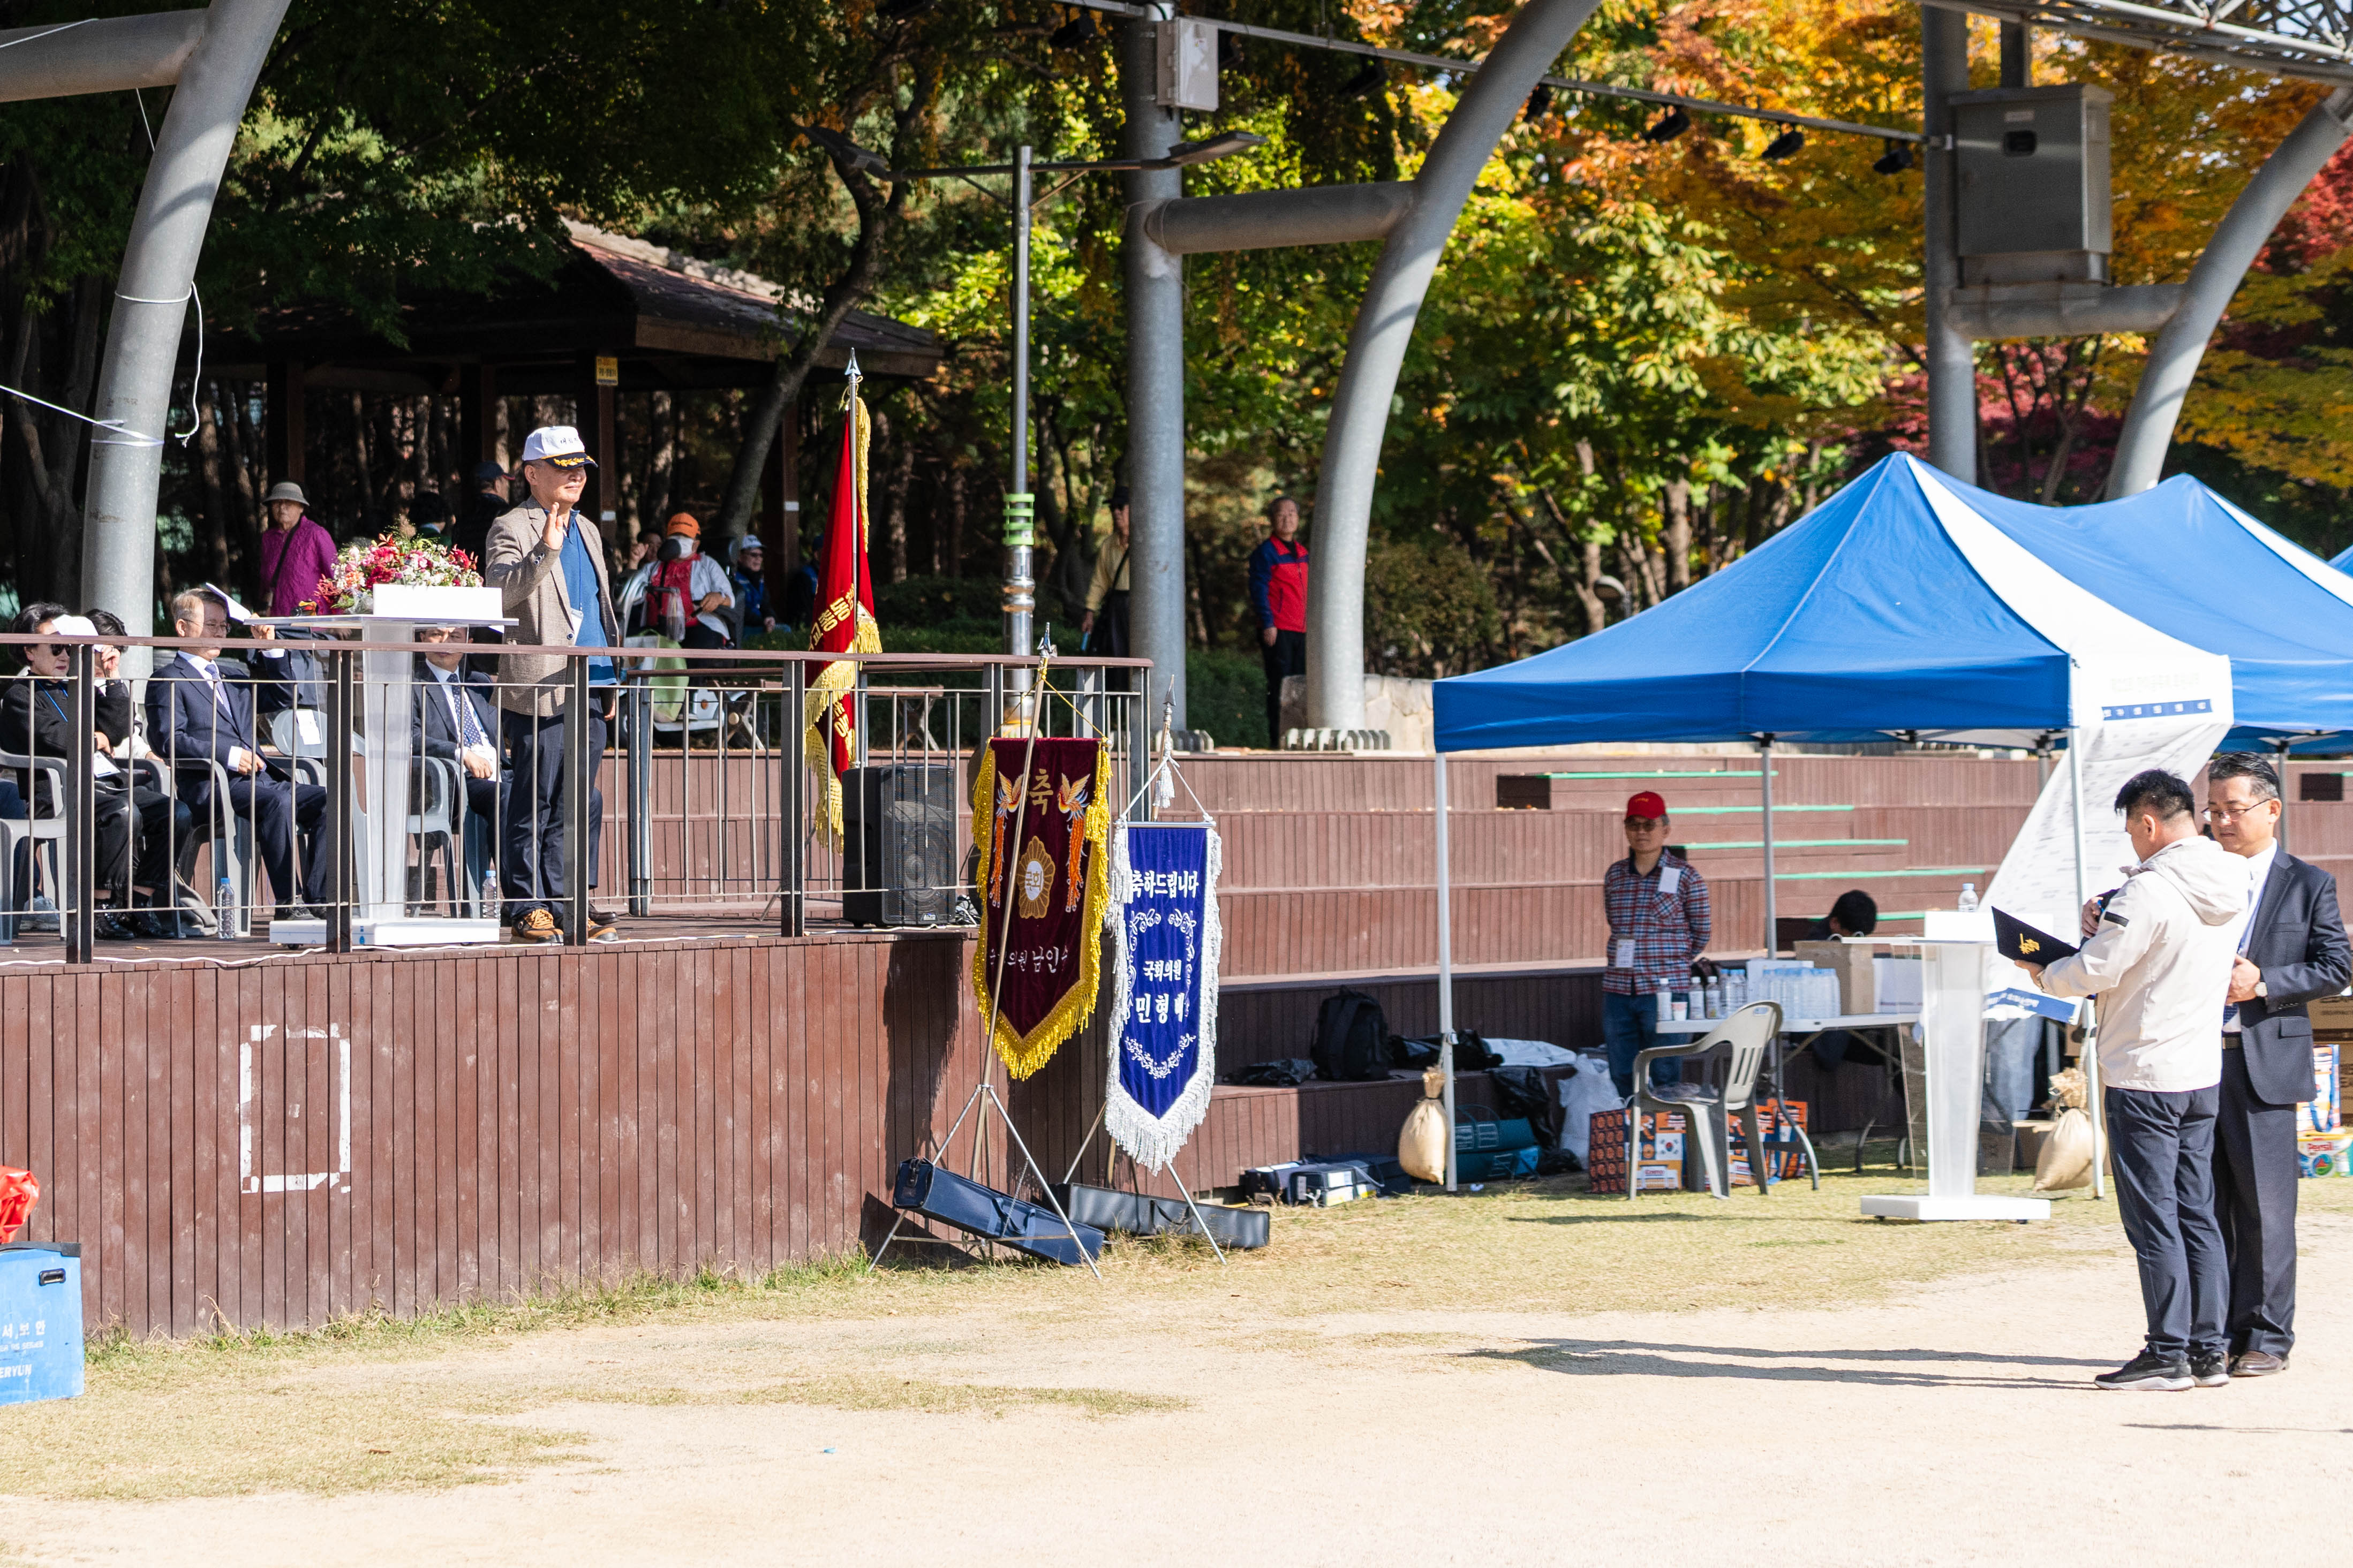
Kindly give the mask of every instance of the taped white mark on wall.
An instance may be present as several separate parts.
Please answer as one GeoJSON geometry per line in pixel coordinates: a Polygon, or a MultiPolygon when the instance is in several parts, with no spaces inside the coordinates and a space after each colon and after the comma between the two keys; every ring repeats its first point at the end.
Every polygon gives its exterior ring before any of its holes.
{"type": "MultiPolygon", "coordinates": [[[[261,1076],[257,1059],[261,1047],[280,1035],[277,1025],[250,1025],[247,1040],[240,1045],[238,1115],[240,1192],[261,1194],[311,1191],[323,1187],[349,1190],[352,1167],[351,1106],[351,1050],[339,1025],[288,1029],[283,1036],[286,1050],[300,1065],[301,1081],[306,1081],[312,1051],[324,1049],[332,1080],[332,1091],[337,1123],[336,1168],[327,1171],[282,1173],[259,1172],[259,1132],[262,1117],[261,1076]]],[[[285,1100],[287,1122],[300,1121],[302,1102],[290,1098],[285,1100]]]]}

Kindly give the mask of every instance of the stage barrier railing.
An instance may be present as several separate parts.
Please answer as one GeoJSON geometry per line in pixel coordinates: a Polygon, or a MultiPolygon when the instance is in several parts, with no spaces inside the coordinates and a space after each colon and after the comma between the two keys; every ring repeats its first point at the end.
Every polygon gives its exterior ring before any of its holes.
{"type": "Polygon", "coordinates": [[[971,788],[979,744],[991,734],[1100,735],[1112,747],[1122,803],[1138,793],[1149,770],[1148,662],[1083,658],[1050,660],[1041,690],[1036,658],[503,646],[426,627],[413,645],[289,628],[206,644],[174,638],[1,637],[0,771],[0,941],[85,962],[119,942],[227,941],[332,949],[529,938],[575,944],[601,938],[722,936],[762,929],[794,937],[828,927],[971,924],[971,788]],[[831,833],[825,772],[808,765],[809,701],[834,665],[837,697],[860,716],[851,771],[840,780],[841,835],[831,833]],[[508,656],[535,658],[551,673],[525,685],[505,679],[508,656]],[[129,678],[130,648],[150,649],[151,674],[129,678]]]}

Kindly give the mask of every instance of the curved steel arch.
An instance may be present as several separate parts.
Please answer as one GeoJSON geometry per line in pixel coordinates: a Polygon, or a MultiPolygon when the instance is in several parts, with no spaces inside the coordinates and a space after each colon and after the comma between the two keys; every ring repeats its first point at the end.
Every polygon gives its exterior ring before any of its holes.
{"type": "Polygon", "coordinates": [[[1392,227],[1356,321],[1331,415],[1316,490],[1314,563],[1310,574],[1307,645],[1309,724],[1318,727],[1359,728],[1363,712],[1363,586],[1371,503],[1389,413],[1402,362],[1437,264],[1477,178],[1528,97],[1597,6],[1599,0],[1529,0],[1472,76],[1414,182],[1412,207],[1392,227]]]}
{"type": "MultiPolygon", "coordinates": [[[[93,440],[85,509],[82,596],[119,616],[135,635],[153,626],[154,570],[161,459],[178,353],[195,271],[214,205],[242,118],[287,7],[288,0],[212,0],[199,37],[182,66],[139,199],[121,267],[101,373],[96,418],[111,426],[93,440]]],[[[125,651],[126,674],[144,676],[149,649],[125,651]]]]}

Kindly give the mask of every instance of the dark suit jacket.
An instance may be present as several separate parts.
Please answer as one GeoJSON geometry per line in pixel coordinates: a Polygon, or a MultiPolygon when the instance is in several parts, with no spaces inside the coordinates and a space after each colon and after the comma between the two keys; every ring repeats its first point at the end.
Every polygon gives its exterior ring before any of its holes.
{"type": "Polygon", "coordinates": [[[2353,973],[2353,952],[2343,925],[2333,876],[2281,850],[2277,853],[2262,893],[2245,954],[2260,969],[2267,994],[2240,1005],[2245,1062],[2253,1091],[2266,1102],[2290,1105],[2312,1099],[2316,1082],[2311,1027],[2306,1005],[2310,1000],[2341,992],[2353,973]]]}
{"type": "MultiPolygon", "coordinates": [[[[227,701],[226,713],[214,700],[211,685],[182,654],[176,654],[149,679],[146,699],[148,746],[175,773],[175,789],[199,805],[207,799],[212,777],[204,764],[208,760],[227,767],[232,746],[259,753],[249,688],[234,679],[225,666],[222,690],[227,701]]],[[[268,769],[270,778],[283,777],[274,763],[268,769]]]]}
{"type": "MultiPolygon", "coordinates": [[[[0,749],[29,756],[71,761],[76,736],[68,720],[73,700],[64,680],[37,679],[27,673],[0,684],[0,749]]],[[[42,810],[52,806],[53,776],[43,769],[9,773],[26,801],[37,799],[42,810]]],[[[80,744],[87,750],[90,742],[84,736],[80,744]]]]}
{"type": "MultiPolygon", "coordinates": [[[[411,749],[416,755],[455,760],[461,747],[460,736],[437,675],[421,656],[415,662],[414,679],[416,691],[411,749]]],[[[496,750],[501,733],[491,684],[461,668],[456,674],[462,692],[473,707],[483,742],[496,750]]]]}

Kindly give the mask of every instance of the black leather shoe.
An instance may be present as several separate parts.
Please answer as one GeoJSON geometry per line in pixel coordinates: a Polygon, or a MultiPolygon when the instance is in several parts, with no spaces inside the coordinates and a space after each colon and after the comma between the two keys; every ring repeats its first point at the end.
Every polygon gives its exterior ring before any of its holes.
{"type": "Polygon", "coordinates": [[[94,914],[92,930],[95,940],[116,942],[140,941],[143,933],[136,927],[130,917],[111,911],[101,911],[94,914]]]}
{"type": "Polygon", "coordinates": [[[2230,1359],[2222,1351],[2193,1352],[2188,1360],[2193,1383],[2200,1387],[2215,1387],[2226,1385],[2231,1378],[2230,1359]]]}
{"type": "Polygon", "coordinates": [[[2288,1356],[2284,1353],[2276,1354],[2257,1351],[2242,1352],[2232,1360],[2229,1368],[2230,1376],[2236,1378],[2262,1377],[2284,1372],[2288,1366],[2288,1356]]]}

